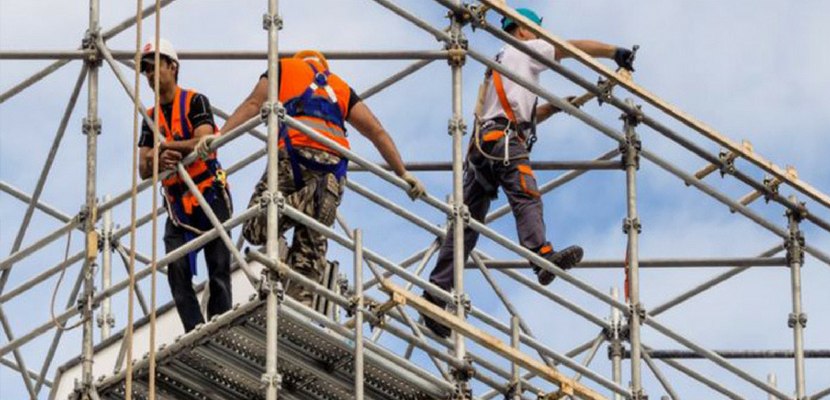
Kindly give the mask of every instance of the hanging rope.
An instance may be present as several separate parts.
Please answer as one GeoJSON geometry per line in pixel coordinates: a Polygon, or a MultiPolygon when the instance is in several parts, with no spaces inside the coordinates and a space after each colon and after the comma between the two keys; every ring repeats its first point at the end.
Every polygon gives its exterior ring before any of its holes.
{"type": "MultiPolygon", "coordinates": [[[[69,327],[66,327],[58,321],[55,315],[54,310],[56,298],[67,268],[65,264],[62,269],[51,298],[50,307],[50,313],[53,324],[59,331],[68,331],[80,327],[86,320],[82,318],[79,322],[69,327]]],[[[69,230],[67,237],[67,241],[65,250],[64,265],[68,259],[69,252],[71,241],[72,230],[69,230]]]]}
{"type": "MultiPolygon", "coordinates": [[[[154,140],[153,152],[152,198],[152,252],[151,271],[152,275],[151,292],[150,336],[149,353],[149,400],[155,400],[155,384],[156,354],[155,350],[156,332],[157,263],[157,230],[158,188],[157,190],[159,167],[159,149],[162,138],[159,134],[154,140]]],[[[159,80],[160,56],[159,48],[160,44],[160,15],[161,11],[160,0],[155,1],[155,38],[154,67],[154,134],[159,133],[159,115],[160,111],[159,80]]]]}
{"type": "Polygon", "coordinates": [[[132,363],[133,355],[133,333],[135,278],[134,269],[136,254],[137,187],[138,183],[138,165],[139,107],[142,107],[140,100],[140,77],[142,29],[142,19],[143,0],[137,0],[136,19],[136,47],[134,73],[135,74],[134,89],[135,93],[134,102],[132,156],[131,216],[130,237],[130,252],[128,266],[129,281],[128,300],[128,318],[125,337],[126,355],[126,379],[125,386],[126,400],[132,400],[132,377],[133,367],[132,363]]]}

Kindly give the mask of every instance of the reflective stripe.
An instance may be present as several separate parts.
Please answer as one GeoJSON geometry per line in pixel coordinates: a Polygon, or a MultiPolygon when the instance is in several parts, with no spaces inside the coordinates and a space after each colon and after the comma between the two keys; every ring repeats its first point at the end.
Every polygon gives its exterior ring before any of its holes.
{"type": "Polygon", "coordinates": [[[491,141],[495,141],[500,139],[505,136],[505,132],[503,131],[490,131],[483,136],[483,140],[486,142],[491,141]]]}
{"type": "Polygon", "coordinates": [[[520,164],[516,167],[518,167],[520,182],[520,186],[523,192],[533,197],[539,197],[540,193],[536,190],[530,189],[525,178],[525,174],[526,175],[532,178],[534,177],[533,172],[530,166],[525,164],[520,164]]]}

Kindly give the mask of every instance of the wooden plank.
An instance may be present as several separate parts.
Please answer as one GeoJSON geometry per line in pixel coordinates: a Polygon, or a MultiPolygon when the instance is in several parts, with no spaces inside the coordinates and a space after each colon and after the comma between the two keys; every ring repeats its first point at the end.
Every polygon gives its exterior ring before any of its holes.
{"type": "Polygon", "coordinates": [[[524,368],[553,383],[560,385],[560,392],[576,396],[586,400],[609,400],[598,393],[541,362],[517,350],[498,339],[462,320],[452,314],[386,279],[381,282],[381,289],[394,297],[402,298],[405,302],[426,315],[448,326],[457,332],[484,346],[490,350],[520,365],[524,368]]]}
{"type": "Polygon", "coordinates": [[[538,35],[542,39],[557,46],[596,72],[615,81],[620,85],[650,104],[668,114],[681,122],[762,169],[828,208],[830,208],[830,197],[802,180],[790,177],[786,170],[776,165],[772,162],[751,151],[747,151],[741,144],[733,141],[722,134],[682,111],[633,82],[625,79],[606,66],[562,39],[541,28],[499,0],[478,0],[483,4],[503,15],[507,16],[538,35]]]}

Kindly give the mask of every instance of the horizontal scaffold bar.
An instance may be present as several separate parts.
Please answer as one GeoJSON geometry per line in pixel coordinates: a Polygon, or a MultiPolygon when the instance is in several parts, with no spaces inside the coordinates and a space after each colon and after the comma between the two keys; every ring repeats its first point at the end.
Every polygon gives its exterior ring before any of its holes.
{"type": "MultiPolygon", "coordinates": [[[[787,260],[783,257],[764,257],[760,258],[734,258],[712,259],[643,259],[639,260],[639,266],[647,268],[668,268],[691,267],[701,268],[710,267],[739,267],[743,266],[762,267],[768,267],[787,266],[787,260]]],[[[626,265],[625,261],[619,260],[585,260],[575,267],[580,269],[622,268],[626,265]]],[[[484,262],[486,267],[494,269],[514,269],[531,268],[530,263],[525,260],[490,260],[484,262]]],[[[474,262],[469,262],[465,265],[467,269],[473,269],[477,268],[474,262]]]]}
{"type": "MultiPolygon", "coordinates": [[[[448,52],[439,50],[394,50],[386,51],[340,50],[320,51],[327,59],[334,60],[427,60],[446,59],[448,52]]],[[[84,59],[92,55],[94,51],[84,50],[7,50],[0,52],[0,60],[73,60],[84,59]]],[[[184,60],[267,60],[268,53],[264,51],[194,51],[184,50],[177,52],[179,59],[184,60]]],[[[112,56],[117,60],[135,60],[135,52],[120,50],[112,50],[112,56]]],[[[293,57],[298,51],[288,51],[279,53],[281,57],[293,57]]]]}

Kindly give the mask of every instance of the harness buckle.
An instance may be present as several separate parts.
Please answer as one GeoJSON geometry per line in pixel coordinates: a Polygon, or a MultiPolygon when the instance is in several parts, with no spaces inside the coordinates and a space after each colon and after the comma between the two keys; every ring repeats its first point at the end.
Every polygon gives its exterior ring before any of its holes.
{"type": "Polygon", "coordinates": [[[314,81],[318,86],[322,87],[327,86],[327,79],[326,75],[322,72],[317,72],[315,75],[314,81]]]}

